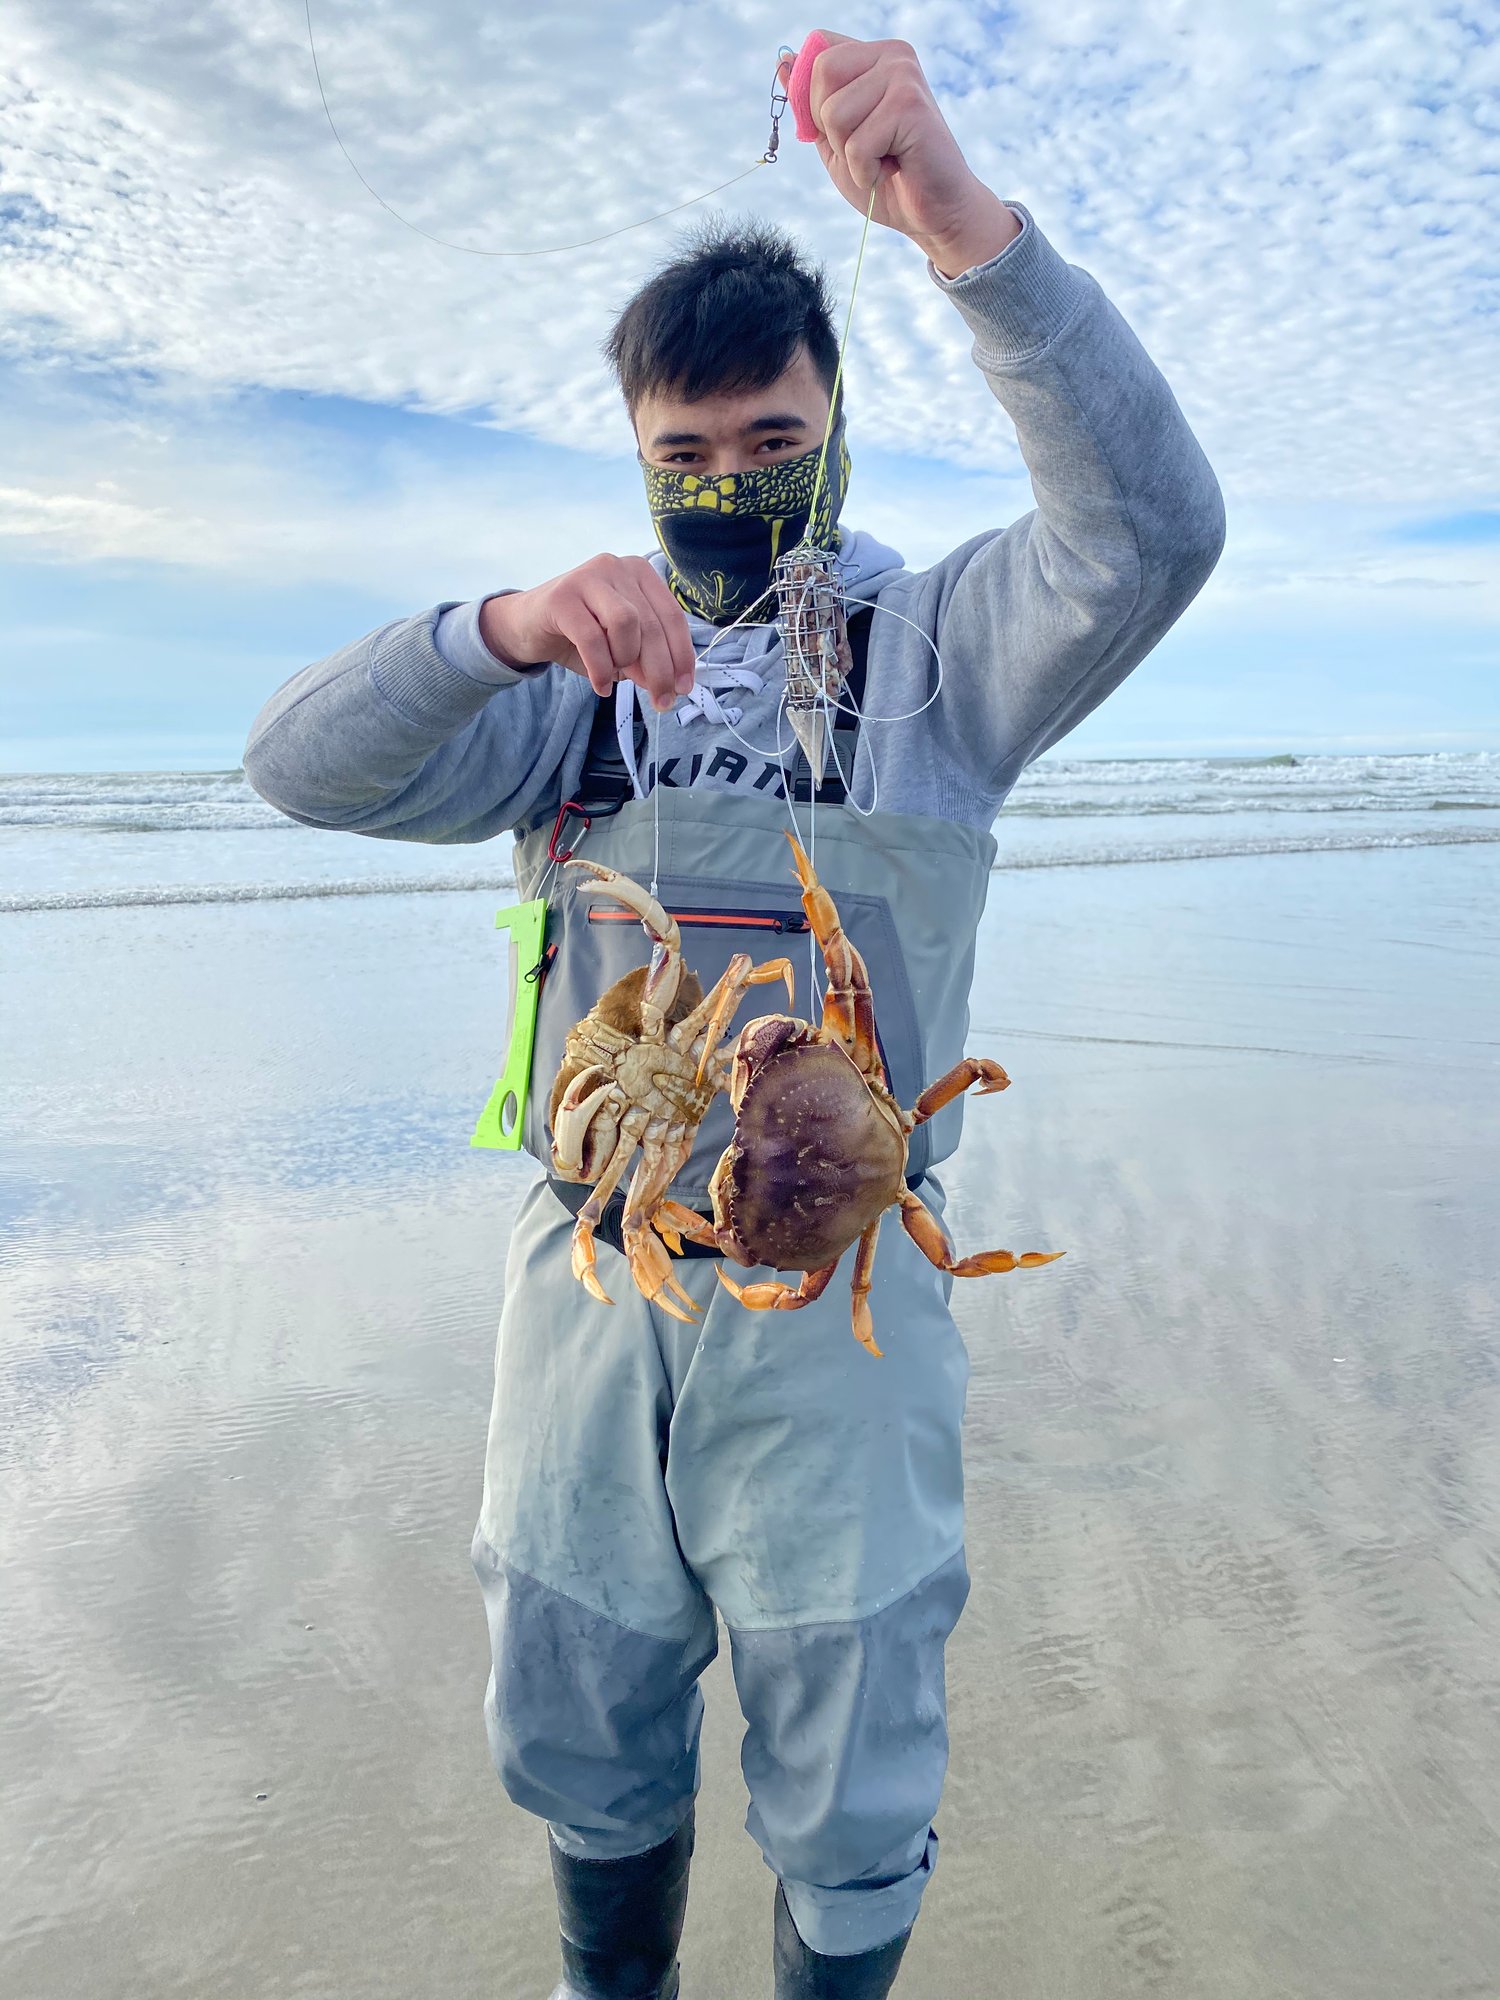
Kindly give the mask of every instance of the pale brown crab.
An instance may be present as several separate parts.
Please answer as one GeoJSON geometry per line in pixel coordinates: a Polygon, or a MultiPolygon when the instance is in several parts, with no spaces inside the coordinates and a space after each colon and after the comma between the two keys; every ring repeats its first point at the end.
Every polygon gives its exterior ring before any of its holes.
{"type": "Polygon", "coordinates": [[[736,1116],[735,1132],[712,1177],[713,1223],[672,1201],[658,1207],[655,1226],[676,1249],[682,1237],[714,1245],[739,1264],[803,1272],[799,1286],[769,1280],[742,1285],[720,1271],[721,1282],[742,1304],[753,1309],[791,1310],[807,1305],[825,1291],[845,1250],[859,1243],[851,1280],[853,1334],[877,1357],[869,1299],[877,1235],[884,1212],[899,1204],[903,1226],[933,1265],[954,1276],[967,1277],[1046,1265],[1063,1254],[998,1250],[957,1258],[937,1218],[905,1183],[910,1132],[974,1084],[985,1095],[1007,1088],[1010,1080],[998,1062],[969,1056],[922,1092],[910,1112],[894,1100],[880,1056],[868,973],[800,844],[791,835],[803,906],[824,957],[829,982],[820,1027],[780,1015],[754,1020],[742,1030],[735,1048],[729,1089],[736,1116]]]}
{"type": "Polygon", "coordinates": [[[582,885],[582,893],[607,896],[637,914],[654,946],[651,962],[616,980],[569,1033],[548,1106],[554,1171],[563,1180],[593,1185],[593,1193],[576,1218],[572,1242],[572,1272],[597,1300],[611,1303],[597,1274],[594,1236],[604,1210],[638,1146],[642,1155],[626,1199],[621,1235],[632,1278],[641,1292],[664,1311],[686,1321],[697,1308],[672,1277],[670,1260],[650,1225],[667,1187],[688,1160],[699,1123],[713,1098],[728,1083],[729,1059],[719,1046],[746,988],[784,978],[792,1005],[792,968],[784,958],[756,967],[747,955],[738,953],[708,995],[681,957],[679,926],[648,891],[630,878],[590,861],[574,858],[567,864],[596,878],[582,885]]]}

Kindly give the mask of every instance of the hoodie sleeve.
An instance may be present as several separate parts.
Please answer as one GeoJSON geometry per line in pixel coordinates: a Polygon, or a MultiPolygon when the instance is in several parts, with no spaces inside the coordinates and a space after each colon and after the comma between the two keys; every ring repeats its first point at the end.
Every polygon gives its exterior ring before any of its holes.
{"type": "Polygon", "coordinates": [[[480,842],[560,804],[586,741],[593,692],[581,677],[550,666],[516,673],[492,658],[477,639],[477,604],[441,606],[381,628],[296,675],[265,705],[253,727],[244,757],[246,776],[263,798],[303,824],[385,837],[439,843],[480,842]]]}
{"type": "Polygon", "coordinates": [[[939,723],[946,749],[982,793],[1002,800],[1025,765],[1071,730],[1145,657],[1200,590],[1223,547],[1224,513],[1218,483],[1164,379],[1093,278],[1060,258],[1022,208],[1023,230],[996,258],[950,281],[933,274],[974,332],[974,358],[996,398],[1013,420],[1038,505],[1005,530],[979,535],[923,575],[913,593],[916,613],[943,650],[945,679],[939,723]]]}

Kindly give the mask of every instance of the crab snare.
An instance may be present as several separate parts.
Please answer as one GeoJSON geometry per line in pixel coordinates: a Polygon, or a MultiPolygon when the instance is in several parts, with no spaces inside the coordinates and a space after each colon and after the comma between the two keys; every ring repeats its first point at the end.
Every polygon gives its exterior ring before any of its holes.
{"type": "Polygon", "coordinates": [[[807,762],[814,791],[823,784],[827,769],[831,714],[838,706],[852,667],[842,590],[835,573],[835,555],[806,542],[776,561],[772,571],[785,654],[787,716],[807,762]]]}

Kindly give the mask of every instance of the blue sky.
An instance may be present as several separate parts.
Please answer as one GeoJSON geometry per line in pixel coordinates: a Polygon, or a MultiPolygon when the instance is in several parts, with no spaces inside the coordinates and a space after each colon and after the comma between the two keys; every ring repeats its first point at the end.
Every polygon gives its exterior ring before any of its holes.
{"type": "MultiPolygon", "coordinates": [[[[674,240],[668,224],[570,256],[498,261],[443,252],[401,229],[361,190],[331,144],[311,80],[299,7],[276,0],[210,0],[190,18],[159,0],[20,0],[1,106],[0,289],[0,768],[231,766],[259,701],[303,662],[391,616],[650,544],[631,441],[596,352],[612,313],[674,240]]],[[[1078,3],[983,9],[919,0],[848,9],[838,26],[912,40],[975,168],[1102,281],[1165,370],[1221,476],[1231,542],[1209,590],[1152,658],[1069,742],[1078,754],[1500,746],[1500,49],[1492,8],[1386,6],[1078,3]]],[[[427,227],[481,245],[570,238],[646,214],[756,157],[775,45],[807,28],[766,3],[580,6],[526,26],[478,0],[319,0],[324,72],[347,139],[372,180],[427,227]]],[[[849,367],[854,484],[846,512],[921,563],[1031,504],[1013,433],[968,360],[968,338],[908,243],[884,233],[866,260],[849,367]]],[[[725,199],[790,225],[845,283],[859,230],[810,150],[794,145],[725,199]]]]}

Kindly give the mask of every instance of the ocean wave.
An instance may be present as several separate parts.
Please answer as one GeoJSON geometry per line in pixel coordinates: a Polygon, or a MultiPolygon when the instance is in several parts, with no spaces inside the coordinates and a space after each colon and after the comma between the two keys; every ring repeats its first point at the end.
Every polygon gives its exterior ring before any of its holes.
{"type": "MultiPolygon", "coordinates": [[[[1301,813],[1346,814],[1500,809],[1500,752],[1274,755],[1256,758],[1082,759],[1047,756],[1024,773],[1007,804],[1007,814],[1033,819],[1301,813]]],[[[259,799],[240,771],[212,773],[151,773],[0,776],[0,827],[71,827],[134,831],[298,831],[296,824],[259,799]]]]}
{"type": "Polygon", "coordinates": [[[1500,807],[1500,756],[1492,752],[1446,752],[1405,755],[1327,755],[1254,759],[1080,760],[1046,758],[1026,770],[1008,801],[1006,812],[1031,817],[1214,815],[1241,813],[1358,813],[1457,809],[1482,810],[1500,807]]]}
{"type": "Polygon", "coordinates": [[[0,914],[13,914],[294,901],[348,897],[486,891],[513,894],[516,886],[512,877],[476,876],[439,878],[389,877],[294,883],[205,884],[199,885],[0,895],[0,914]]]}
{"type": "Polygon", "coordinates": [[[997,859],[991,872],[1013,872],[1039,868],[1090,867],[1181,861],[1194,861],[1262,856],[1356,852],[1500,843],[1500,828],[1431,828],[1394,832],[1245,837],[1227,836],[1222,840],[1201,839],[1091,851],[1081,847],[1066,852],[1021,854],[997,859]]]}
{"type": "Polygon", "coordinates": [[[84,827],[98,830],[149,831],[297,830],[295,823],[259,798],[239,771],[224,773],[65,774],[34,776],[0,776],[0,827],[84,827]]]}
{"type": "MultiPolygon", "coordinates": [[[[312,900],[330,898],[477,892],[515,894],[514,878],[497,875],[437,877],[384,877],[291,883],[275,882],[0,895],[0,914],[16,914],[312,900]]],[[[1144,846],[1077,848],[1065,852],[1004,854],[992,865],[994,873],[1302,854],[1366,851],[1500,843],[1500,828],[1426,827],[1409,831],[1250,838],[1198,839],[1144,846]]]]}
{"type": "Polygon", "coordinates": [[[164,804],[150,807],[124,806],[0,807],[0,828],[84,828],[104,832],[210,832],[239,831],[300,832],[298,824],[268,806],[237,804],[202,806],[164,804]]]}

